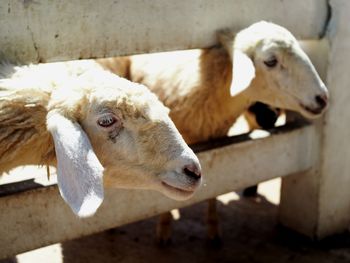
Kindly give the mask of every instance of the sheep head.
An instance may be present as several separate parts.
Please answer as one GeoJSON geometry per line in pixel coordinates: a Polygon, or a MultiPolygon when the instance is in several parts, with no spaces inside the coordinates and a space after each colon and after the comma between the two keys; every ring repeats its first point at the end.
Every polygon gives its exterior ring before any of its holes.
{"type": "Polygon", "coordinates": [[[308,118],[314,118],[320,116],[325,110],[327,106],[329,97],[327,89],[317,73],[312,63],[295,38],[289,31],[282,27],[275,24],[263,21],[254,24],[239,32],[235,37],[228,31],[219,33],[219,38],[222,44],[226,47],[232,58],[232,74],[231,95],[235,96],[244,92],[248,96],[253,100],[263,102],[273,106],[296,111],[308,118]]]}
{"type": "Polygon", "coordinates": [[[83,74],[60,87],[52,93],[47,120],[48,129],[51,133],[54,140],[57,162],[58,185],[62,196],[78,216],[90,216],[97,210],[103,199],[103,185],[109,187],[156,190],[173,199],[182,200],[191,197],[200,184],[201,180],[201,170],[199,162],[192,150],[187,146],[168,115],[168,109],[145,87],[118,77],[111,73],[102,70],[93,74],[83,74]]]}

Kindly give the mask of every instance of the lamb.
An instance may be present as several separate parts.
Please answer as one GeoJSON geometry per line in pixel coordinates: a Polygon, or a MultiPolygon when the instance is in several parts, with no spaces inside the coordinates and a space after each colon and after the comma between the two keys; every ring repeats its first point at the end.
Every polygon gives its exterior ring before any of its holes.
{"type": "Polygon", "coordinates": [[[7,63],[1,63],[0,71],[0,174],[20,165],[36,164],[41,165],[52,165],[57,167],[58,186],[61,196],[77,216],[84,217],[93,215],[101,204],[104,197],[104,186],[109,187],[156,190],[173,199],[183,200],[191,197],[201,184],[201,169],[197,157],[186,144],[168,115],[169,111],[145,86],[128,81],[104,70],[95,61],[74,61],[45,64],[17,66],[7,63]]]}
{"type": "MultiPolygon", "coordinates": [[[[162,101],[171,109],[170,116],[174,122],[187,143],[191,144],[225,136],[232,125],[240,115],[246,111],[252,103],[259,101],[272,106],[296,111],[311,119],[318,117],[325,111],[328,103],[328,90],[320,78],[310,60],[303,51],[295,38],[287,29],[272,23],[260,21],[240,31],[236,36],[228,30],[219,31],[218,36],[220,44],[209,48],[202,49],[139,55],[98,60],[102,66],[133,81],[144,84],[157,94],[162,101]]],[[[212,240],[219,240],[219,232],[215,204],[215,200],[209,200],[208,219],[208,237],[212,240]]],[[[157,238],[159,242],[166,243],[170,237],[170,226],[171,214],[162,214],[157,238]]]]}

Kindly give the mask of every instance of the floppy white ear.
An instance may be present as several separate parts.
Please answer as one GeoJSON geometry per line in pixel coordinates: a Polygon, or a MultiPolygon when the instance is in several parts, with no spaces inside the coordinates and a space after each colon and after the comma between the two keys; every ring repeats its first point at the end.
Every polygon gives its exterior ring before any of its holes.
{"type": "Polygon", "coordinates": [[[230,92],[231,96],[235,96],[243,91],[247,88],[248,88],[252,80],[254,79],[255,75],[255,68],[253,63],[251,59],[244,53],[238,50],[234,50],[233,54],[232,69],[232,81],[230,89],[230,92]]]}
{"type": "Polygon", "coordinates": [[[89,139],[78,123],[73,123],[72,121],[58,113],[48,115],[47,124],[48,129],[52,135],[54,142],[57,161],[57,177],[60,194],[76,215],[80,217],[85,217],[93,215],[101,204],[104,198],[103,183],[103,168],[93,150],[89,139]]]}

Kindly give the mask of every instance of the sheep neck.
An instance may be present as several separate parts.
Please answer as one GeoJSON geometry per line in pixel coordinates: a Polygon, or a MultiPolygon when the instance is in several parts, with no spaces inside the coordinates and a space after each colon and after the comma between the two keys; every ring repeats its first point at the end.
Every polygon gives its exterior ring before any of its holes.
{"type": "Polygon", "coordinates": [[[168,105],[171,109],[170,116],[173,120],[187,143],[195,143],[209,140],[215,138],[226,136],[230,128],[236,120],[249,106],[253,102],[249,99],[248,92],[244,92],[232,98],[229,92],[232,78],[232,64],[228,54],[222,47],[213,47],[202,51],[199,62],[200,79],[198,85],[188,93],[184,95],[175,103],[168,105]]]}
{"type": "Polygon", "coordinates": [[[17,166],[34,164],[38,165],[53,164],[55,158],[53,142],[49,133],[46,129],[46,117],[47,111],[46,106],[49,95],[43,93],[40,98],[36,93],[34,97],[30,91],[26,94],[18,94],[18,91],[14,99],[8,100],[0,100],[0,173],[5,172],[17,166]]]}

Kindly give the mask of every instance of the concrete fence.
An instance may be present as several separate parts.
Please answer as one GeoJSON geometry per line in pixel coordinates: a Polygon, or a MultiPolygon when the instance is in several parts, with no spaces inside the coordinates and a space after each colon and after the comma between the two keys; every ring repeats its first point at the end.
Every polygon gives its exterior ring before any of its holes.
{"type": "Polygon", "coordinates": [[[146,1],[139,0],[119,1],[67,0],[55,1],[27,0],[0,2],[0,48],[7,57],[27,62],[43,62],[102,57],[159,51],[206,47],[216,43],[215,30],[226,28],[240,29],[260,20],[269,20],[286,27],[299,39],[308,40],[307,51],[329,87],[331,95],[331,107],[322,121],[304,125],[296,123],[272,130],[270,136],[252,141],[247,135],[232,137],[202,146],[197,151],[207,183],[192,199],[185,202],[176,202],[151,191],[107,190],[105,201],[94,217],[82,220],[75,217],[61,199],[56,186],[40,187],[18,183],[15,187],[18,191],[6,191],[10,186],[0,185],[0,259],[32,249],[93,233],[149,217],[171,209],[190,205],[206,199],[276,177],[283,177],[280,210],[281,223],[313,238],[320,238],[346,229],[350,222],[350,151],[348,122],[350,118],[350,102],[349,74],[345,71],[350,68],[350,29],[347,17],[350,10],[350,2],[345,0],[303,0],[291,1],[269,0],[240,0],[146,1]]]}

